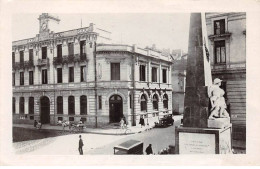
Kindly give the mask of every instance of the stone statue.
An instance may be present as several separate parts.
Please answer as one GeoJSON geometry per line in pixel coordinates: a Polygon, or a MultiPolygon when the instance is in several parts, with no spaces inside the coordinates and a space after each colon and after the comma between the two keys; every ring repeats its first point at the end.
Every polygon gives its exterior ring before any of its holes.
{"type": "Polygon", "coordinates": [[[226,110],[227,107],[225,102],[225,98],[223,97],[225,93],[223,89],[220,88],[222,79],[221,81],[219,78],[215,78],[217,79],[214,79],[213,85],[209,87],[208,93],[210,100],[212,108],[211,107],[209,119],[220,118],[229,118],[229,115],[227,111],[226,110]]]}

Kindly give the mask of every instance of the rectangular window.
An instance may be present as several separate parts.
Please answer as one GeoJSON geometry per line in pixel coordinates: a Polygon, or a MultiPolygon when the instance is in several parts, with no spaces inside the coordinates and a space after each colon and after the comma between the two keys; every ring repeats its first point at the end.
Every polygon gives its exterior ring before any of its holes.
{"type": "Polygon", "coordinates": [[[132,95],[130,93],[129,98],[129,104],[131,110],[132,107],[132,95]]]}
{"type": "Polygon", "coordinates": [[[15,86],[15,73],[12,73],[13,77],[12,75],[13,86],[15,86]]]}
{"type": "Polygon", "coordinates": [[[57,45],[57,57],[60,58],[62,57],[62,44],[58,44],[60,45],[57,45]]]}
{"type": "Polygon", "coordinates": [[[111,63],[111,80],[120,80],[120,63],[111,63]]]}
{"type": "Polygon", "coordinates": [[[57,99],[57,114],[63,114],[63,97],[62,96],[58,96],[57,99]]]}
{"type": "Polygon", "coordinates": [[[24,85],[24,72],[20,72],[20,85],[24,85]]]}
{"type": "Polygon", "coordinates": [[[146,79],[145,75],[146,73],[145,68],[146,70],[146,66],[144,65],[140,65],[139,71],[140,75],[140,81],[145,81],[146,79]]]}
{"type": "Polygon", "coordinates": [[[162,71],[163,83],[167,83],[167,69],[162,69],[162,71]]]}
{"type": "Polygon", "coordinates": [[[57,83],[62,83],[62,68],[57,68],[57,83]]]}
{"type": "Polygon", "coordinates": [[[12,63],[14,66],[15,62],[15,52],[12,52],[12,63]]]}
{"type": "Polygon", "coordinates": [[[33,62],[33,49],[29,49],[29,61],[32,62],[33,62]]]}
{"type": "Polygon", "coordinates": [[[19,106],[19,112],[20,114],[24,114],[24,97],[20,97],[19,106]]]}
{"type": "Polygon", "coordinates": [[[47,47],[42,47],[42,59],[46,59],[47,57],[47,47]]]}
{"type": "Polygon", "coordinates": [[[86,66],[81,66],[81,82],[86,82],[86,66]]]}
{"type": "Polygon", "coordinates": [[[225,32],[225,19],[220,19],[222,20],[218,20],[214,21],[214,34],[216,35],[220,34],[224,34],[225,32]]]}
{"type": "Polygon", "coordinates": [[[226,51],[225,46],[225,42],[224,40],[222,41],[216,41],[215,44],[215,62],[216,64],[221,63],[226,63],[226,51]]]}
{"type": "Polygon", "coordinates": [[[102,96],[98,96],[99,105],[99,109],[102,109],[102,96]]]}
{"type": "Polygon", "coordinates": [[[69,43],[68,46],[68,55],[74,55],[74,44],[73,43],[69,43]]]}
{"type": "Polygon", "coordinates": [[[13,114],[15,114],[16,110],[16,101],[15,97],[13,97],[12,102],[12,106],[13,114]]]}
{"type": "Polygon", "coordinates": [[[157,68],[153,67],[152,68],[152,82],[157,82],[157,68]]]}
{"type": "Polygon", "coordinates": [[[29,106],[28,104],[29,110],[29,114],[34,114],[34,97],[29,97],[29,104],[28,102],[29,106]]]}
{"type": "Polygon", "coordinates": [[[69,67],[69,82],[74,82],[74,67],[69,67]]]}
{"type": "Polygon", "coordinates": [[[33,71],[29,71],[29,85],[33,85],[34,83],[34,75],[33,71]]]}
{"type": "Polygon", "coordinates": [[[48,80],[47,69],[43,69],[45,70],[42,70],[42,84],[48,84],[48,80]]]}
{"type": "Polygon", "coordinates": [[[82,55],[86,53],[85,51],[86,47],[86,41],[80,41],[80,55],[82,55]]]}
{"type": "Polygon", "coordinates": [[[24,63],[24,51],[20,51],[20,63],[24,63]]]}

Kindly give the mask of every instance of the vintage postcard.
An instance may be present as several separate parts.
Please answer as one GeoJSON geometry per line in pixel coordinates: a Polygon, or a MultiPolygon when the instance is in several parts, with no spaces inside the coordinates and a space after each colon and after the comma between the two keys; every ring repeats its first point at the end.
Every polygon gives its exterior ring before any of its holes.
{"type": "Polygon", "coordinates": [[[259,80],[257,63],[259,61],[255,47],[259,45],[259,1],[237,1],[237,7],[229,1],[172,1],[81,1],[74,2],[8,1],[1,2],[2,7],[0,27],[1,35],[1,108],[1,158],[0,165],[259,165],[259,145],[260,137],[257,131],[259,125],[257,84],[259,80]]]}

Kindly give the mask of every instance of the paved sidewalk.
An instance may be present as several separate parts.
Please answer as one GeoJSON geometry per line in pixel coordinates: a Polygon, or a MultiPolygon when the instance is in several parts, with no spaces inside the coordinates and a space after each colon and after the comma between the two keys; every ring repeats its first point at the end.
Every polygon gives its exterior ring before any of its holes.
{"type": "MultiPolygon", "coordinates": [[[[97,128],[89,127],[84,128],[82,132],[85,133],[99,134],[110,135],[118,135],[125,134],[123,130],[119,128],[121,127],[120,126],[116,126],[108,125],[109,126],[101,127],[97,128]]],[[[132,126],[128,127],[129,131],[128,130],[127,134],[131,134],[140,133],[151,129],[155,126],[148,126],[142,127],[138,124],[137,126],[132,126]]],[[[47,130],[57,130],[62,131],[64,127],[56,125],[52,125],[46,124],[47,125],[42,125],[42,128],[40,129],[47,130]]],[[[34,129],[34,126],[29,124],[13,124],[13,127],[29,128],[34,129]]],[[[175,124],[180,124],[180,122],[183,116],[181,115],[176,115],[174,116],[173,116],[175,124]]],[[[69,128],[70,127],[65,127],[64,131],[70,131],[69,128]]]]}

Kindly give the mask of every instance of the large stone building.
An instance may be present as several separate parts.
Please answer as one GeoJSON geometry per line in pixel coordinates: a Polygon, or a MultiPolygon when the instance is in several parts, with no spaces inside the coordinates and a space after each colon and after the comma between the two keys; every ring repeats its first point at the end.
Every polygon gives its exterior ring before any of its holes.
{"type": "Polygon", "coordinates": [[[143,116],[147,123],[153,124],[158,120],[161,115],[167,114],[172,112],[171,62],[171,57],[155,51],[147,49],[142,49],[136,46],[108,44],[98,42],[99,35],[96,31],[95,27],[92,23],[87,27],[56,33],[49,30],[48,21],[52,19],[59,20],[47,14],[43,14],[39,16],[40,29],[39,34],[32,38],[12,42],[13,82],[13,119],[14,123],[31,123],[35,120],[41,120],[42,123],[56,124],[57,120],[84,121],[90,125],[105,125],[109,123],[119,122],[121,117],[125,116],[131,126],[138,124],[140,117],[143,116]]]}
{"type": "Polygon", "coordinates": [[[222,86],[226,92],[225,98],[226,98],[228,104],[228,108],[231,116],[231,121],[233,125],[234,130],[233,130],[235,138],[245,139],[246,135],[246,68],[246,13],[206,13],[206,20],[209,44],[209,51],[211,55],[212,78],[219,78],[223,80],[223,84],[222,86]]]}

